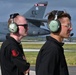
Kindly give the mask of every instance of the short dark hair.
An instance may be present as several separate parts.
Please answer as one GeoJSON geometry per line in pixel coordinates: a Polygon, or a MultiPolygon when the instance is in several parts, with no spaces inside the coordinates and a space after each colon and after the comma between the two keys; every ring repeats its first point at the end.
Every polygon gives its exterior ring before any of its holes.
{"type": "Polygon", "coordinates": [[[8,21],[8,26],[11,22],[11,18],[12,19],[16,18],[19,14],[20,13],[12,13],[14,14],[10,14],[10,17],[8,21]]]}
{"type": "Polygon", "coordinates": [[[14,18],[20,14],[18,13],[12,13],[14,14],[10,14],[10,18],[14,18]]]}
{"type": "Polygon", "coordinates": [[[57,19],[59,19],[63,17],[68,17],[71,21],[71,17],[69,13],[62,11],[54,10],[48,14],[48,23],[55,18],[56,12],[58,16],[57,19]]]}

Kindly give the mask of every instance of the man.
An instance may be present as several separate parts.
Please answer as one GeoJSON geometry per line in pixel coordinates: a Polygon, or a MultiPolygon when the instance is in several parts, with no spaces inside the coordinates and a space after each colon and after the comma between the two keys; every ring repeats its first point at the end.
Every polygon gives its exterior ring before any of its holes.
{"type": "Polygon", "coordinates": [[[28,27],[28,25],[26,19],[22,16],[17,13],[12,14],[10,15],[10,19],[8,21],[8,26],[10,33],[11,34],[7,34],[6,39],[3,43],[1,47],[1,69],[2,75],[24,75],[28,73],[29,73],[29,69],[30,65],[26,60],[26,57],[25,57],[21,43],[21,39],[27,35],[28,27]]]}
{"type": "Polygon", "coordinates": [[[45,43],[42,47],[40,51],[39,52],[38,57],[37,55],[36,66],[36,75],[69,75],[68,70],[67,64],[65,58],[64,54],[64,50],[62,46],[63,46],[64,43],[62,42],[64,38],[68,38],[70,35],[70,33],[72,29],[71,20],[71,16],[67,13],[63,11],[53,10],[55,11],[50,12],[48,16],[48,23],[50,31],[51,31],[50,36],[47,36],[46,39],[47,39],[45,43]]]}

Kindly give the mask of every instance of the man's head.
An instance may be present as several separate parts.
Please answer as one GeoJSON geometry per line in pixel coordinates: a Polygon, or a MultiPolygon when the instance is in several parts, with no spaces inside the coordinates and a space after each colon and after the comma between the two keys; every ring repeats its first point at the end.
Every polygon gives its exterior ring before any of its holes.
{"type": "Polygon", "coordinates": [[[51,33],[61,36],[62,38],[66,38],[70,36],[70,32],[72,29],[71,20],[71,16],[67,13],[63,11],[53,10],[55,11],[50,12],[48,18],[48,22],[49,28],[51,32],[51,33]]]}
{"type": "Polygon", "coordinates": [[[26,19],[22,16],[17,13],[13,13],[15,14],[11,14],[9,19],[8,22],[8,27],[10,32],[14,34],[18,34],[22,36],[26,36],[27,35],[28,25],[26,19]]]}

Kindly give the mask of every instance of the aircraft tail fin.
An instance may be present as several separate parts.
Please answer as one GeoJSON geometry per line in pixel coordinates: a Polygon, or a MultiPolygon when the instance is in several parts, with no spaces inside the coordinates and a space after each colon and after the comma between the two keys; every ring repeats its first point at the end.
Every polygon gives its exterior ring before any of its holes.
{"type": "Polygon", "coordinates": [[[46,8],[48,3],[49,2],[45,1],[43,2],[39,2],[35,4],[34,5],[32,8],[27,11],[24,15],[26,18],[31,18],[29,17],[33,18],[37,18],[35,19],[39,18],[43,18],[45,11],[46,8]]]}

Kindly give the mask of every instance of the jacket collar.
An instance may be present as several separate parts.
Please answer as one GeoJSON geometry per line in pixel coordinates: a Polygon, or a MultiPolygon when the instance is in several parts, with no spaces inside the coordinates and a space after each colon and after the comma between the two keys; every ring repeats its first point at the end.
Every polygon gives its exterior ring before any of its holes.
{"type": "Polygon", "coordinates": [[[47,41],[52,41],[60,45],[61,46],[65,45],[64,44],[64,43],[58,41],[52,37],[50,36],[46,36],[47,41]]]}

